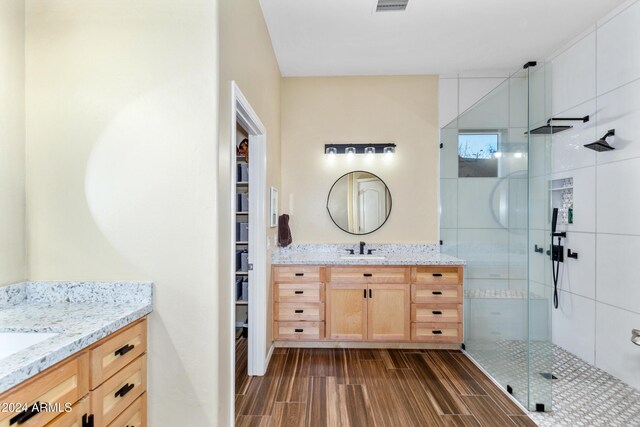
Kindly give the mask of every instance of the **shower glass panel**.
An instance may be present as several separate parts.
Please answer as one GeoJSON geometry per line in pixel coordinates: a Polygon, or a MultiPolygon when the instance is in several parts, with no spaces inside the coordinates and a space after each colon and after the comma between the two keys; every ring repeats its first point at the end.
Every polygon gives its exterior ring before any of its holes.
{"type": "Polygon", "coordinates": [[[440,232],[443,252],[466,260],[465,289],[465,351],[486,371],[529,410],[551,409],[551,364],[550,301],[546,274],[550,269],[544,255],[533,250],[535,244],[547,251],[549,206],[548,199],[549,141],[547,136],[529,136],[528,131],[540,121],[546,121],[548,113],[546,67],[521,69],[441,130],[442,149],[440,162],[441,202],[440,232]]]}

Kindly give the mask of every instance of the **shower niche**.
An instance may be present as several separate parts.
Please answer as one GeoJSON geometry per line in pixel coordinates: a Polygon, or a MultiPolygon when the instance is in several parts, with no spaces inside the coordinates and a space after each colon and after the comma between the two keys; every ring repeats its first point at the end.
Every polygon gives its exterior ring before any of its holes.
{"type": "Polygon", "coordinates": [[[573,202],[574,186],[574,181],[573,177],[566,177],[568,178],[557,179],[551,181],[550,189],[551,195],[550,199],[551,203],[551,211],[555,208],[559,209],[558,222],[561,224],[568,225],[574,223],[574,206],[573,202]]]}

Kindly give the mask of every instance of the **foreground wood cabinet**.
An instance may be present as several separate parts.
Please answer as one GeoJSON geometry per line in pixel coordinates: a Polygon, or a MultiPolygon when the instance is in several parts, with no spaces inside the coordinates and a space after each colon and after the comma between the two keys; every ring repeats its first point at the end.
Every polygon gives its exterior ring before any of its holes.
{"type": "Polygon", "coordinates": [[[28,410],[0,411],[0,427],[10,426],[47,427],[146,427],[146,339],[147,321],[143,319],[112,334],[88,348],[70,357],[19,385],[0,395],[0,405],[4,406],[26,405],[28,410]],[[34,406],[47,405],[43,411],[33,410],[34,406]]]}
{"type": "Polygon", "coordinates": [[[274,339],[282,341],[407,342],[418,342],[447,344],[463,342],[462,314],[463,288],[463,266],[294,266],[273,266],[274,324],[274,339]]]}

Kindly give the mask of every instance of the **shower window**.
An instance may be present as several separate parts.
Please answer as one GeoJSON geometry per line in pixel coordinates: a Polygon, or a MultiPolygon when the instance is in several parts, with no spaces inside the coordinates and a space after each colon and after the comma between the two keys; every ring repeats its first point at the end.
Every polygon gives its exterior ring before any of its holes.
{"type": "Polygon", "coordinates": [[[472,133],[459,133],[458,138],[458,177],[462,178],[479,177],[498,177],[498,160],[500,156],[499,147],[501,133],[495,132],[474,132],[472,133]]]}

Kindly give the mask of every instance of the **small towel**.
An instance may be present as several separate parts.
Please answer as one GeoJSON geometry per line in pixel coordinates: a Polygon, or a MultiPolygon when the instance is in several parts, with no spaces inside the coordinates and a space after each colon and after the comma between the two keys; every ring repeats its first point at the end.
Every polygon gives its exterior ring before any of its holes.
{"type": "Polygon", "coordinates": [[[292,237],[291,232],[289,226],[289,215],[285,214],[280,215],[278,222],[278,243],[280,247],[286,247],[292,243],[292,237]]]}

